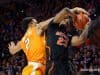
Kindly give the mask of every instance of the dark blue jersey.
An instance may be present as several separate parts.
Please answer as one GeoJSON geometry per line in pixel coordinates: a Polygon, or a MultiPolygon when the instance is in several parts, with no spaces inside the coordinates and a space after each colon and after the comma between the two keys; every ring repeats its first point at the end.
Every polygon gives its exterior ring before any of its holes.
{"type": "Polygon", "coordinates": [[[51,56],[50,56],[52,60],[61,60],[65,58],[65,55],[67,55],[67,45],[69,41],[69,38],[66,33],[66,28],[64,26],[60,26],[59,28],[59,24],[55,23],[52,21],[51,22],[48,27],[47,32],[47,44],[50,48],[51,52],[51,56]]]}

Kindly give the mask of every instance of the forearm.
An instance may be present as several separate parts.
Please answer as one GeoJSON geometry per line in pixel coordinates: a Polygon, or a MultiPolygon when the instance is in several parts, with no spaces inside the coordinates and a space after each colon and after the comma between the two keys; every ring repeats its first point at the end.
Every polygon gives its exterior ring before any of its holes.
{"type": "Polygon", "coordinates": [[[39,23],[39,28],[43,30],[46,30],[48,26],[48,24],[52,21],[54,17],[51,18],[46,20],[39,23]]]}
{"type": "Polygon", "coordinates": [[[84,42],[87,38],[88,34],[88,29],[90,25],[89,24],[91,23],[88,23],[85,27],[83,31],[80,36],[80,37],[84,42]]]}
{"type": "Polygon", "coordinates": [[[47,29],[49,24],[53,18],[53,17],[49,19],[41,22],[37,25],[37,33],[38,35],[42,35],[46,29],[47,29]]]}
{"type": "Polygon", "coordinates": [[[53,21],[56,23],[59,23],[63,20],[68,16],[73,16],[73,14],[70,10],[70,9],[66,7],[66,8],[63,9],[55,16],[53,21]]]}

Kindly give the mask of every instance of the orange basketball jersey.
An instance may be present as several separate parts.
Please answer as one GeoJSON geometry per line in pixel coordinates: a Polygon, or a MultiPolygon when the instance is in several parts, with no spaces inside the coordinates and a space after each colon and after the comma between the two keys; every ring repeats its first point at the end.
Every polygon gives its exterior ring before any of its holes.
{"type": "Polygon", "coordinates": [[[33,26],[29,28],[24,36],[20,42],[22,48],[25,53],[28,60],[28,61],[39,62],[45,64],[46,62],[46,57],[45,44],[45,35],[43,36],[38,35],[36,31],[36,27],[34,26],[33,26]]]}

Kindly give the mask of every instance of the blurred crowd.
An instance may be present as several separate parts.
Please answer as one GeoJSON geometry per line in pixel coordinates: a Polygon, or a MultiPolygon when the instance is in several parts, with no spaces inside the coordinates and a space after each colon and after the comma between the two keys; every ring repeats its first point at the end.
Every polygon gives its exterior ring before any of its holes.
{"type": "Polygon", "coordinates": [[[74,48],[73,51],[72,55],[70,52],[69,59],[70,66],[69,66],[71,70],[71,73],[76,73],[76,75],[99,75],[100,73],[100,50],[97,49],[93,46],[95,45],[82,45],[82,46],[78,48],[74,48]]]}
{"type": "MultiPolygon", "coordinates": [[[[93,14],[95,11],[95,9],[94,9],[99,0],[26,0],[26,2],[18,3],[20,2],[11,1],[11,2],[4,5],[5,6],[0,6],[0,75],[21,75],[21,71],[23,67],[27,64],[25,55],[24,55],[23,51],[21,51],[18,53],[12,56],[9,52],[7,47],[9,42],[12,41],[16,42],[20,40],[23,35],[23,28],[21,26],[21,22],[23,18],[28,16],[32,16],[39,21],[45,20],[53,16],[59,11],[63,8],[66,7],[72,8],[78,6],[84,8],[91,13],[91,18],[95,18],[96,16],[96,14],[93,14]]],[[[94,74],[92,71],[85,74],[86,73],[80,72],[85,75],[99,75],[100,73],[100,50],[98,50],[92,45],[86,45],[86,44],[72,50],[69,51],[72,51],[72,55],[70,56],[69,54],[69,62],[71,65],[69,66],[71,70],[71,74],[73,71],[73,73],[77,72],[77,73],[81,71],[81,69],[89,69],[93,68],[95,69],[99,68],[99,73],[97,70],[94,74]]]]}

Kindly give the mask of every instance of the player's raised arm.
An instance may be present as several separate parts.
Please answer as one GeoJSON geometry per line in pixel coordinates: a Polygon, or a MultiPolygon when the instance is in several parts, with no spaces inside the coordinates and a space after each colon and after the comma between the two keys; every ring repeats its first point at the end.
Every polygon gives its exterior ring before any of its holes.
{"type": "Polygon", "coordinates": [[[70,9],[66,7],[66,8],[63,9],[57,14],[56,15],[54,18],[53,22],[58,23],[59,23],[63,20],[68,16],[73,16],[73,14],[70,10],[70,9]]]}

